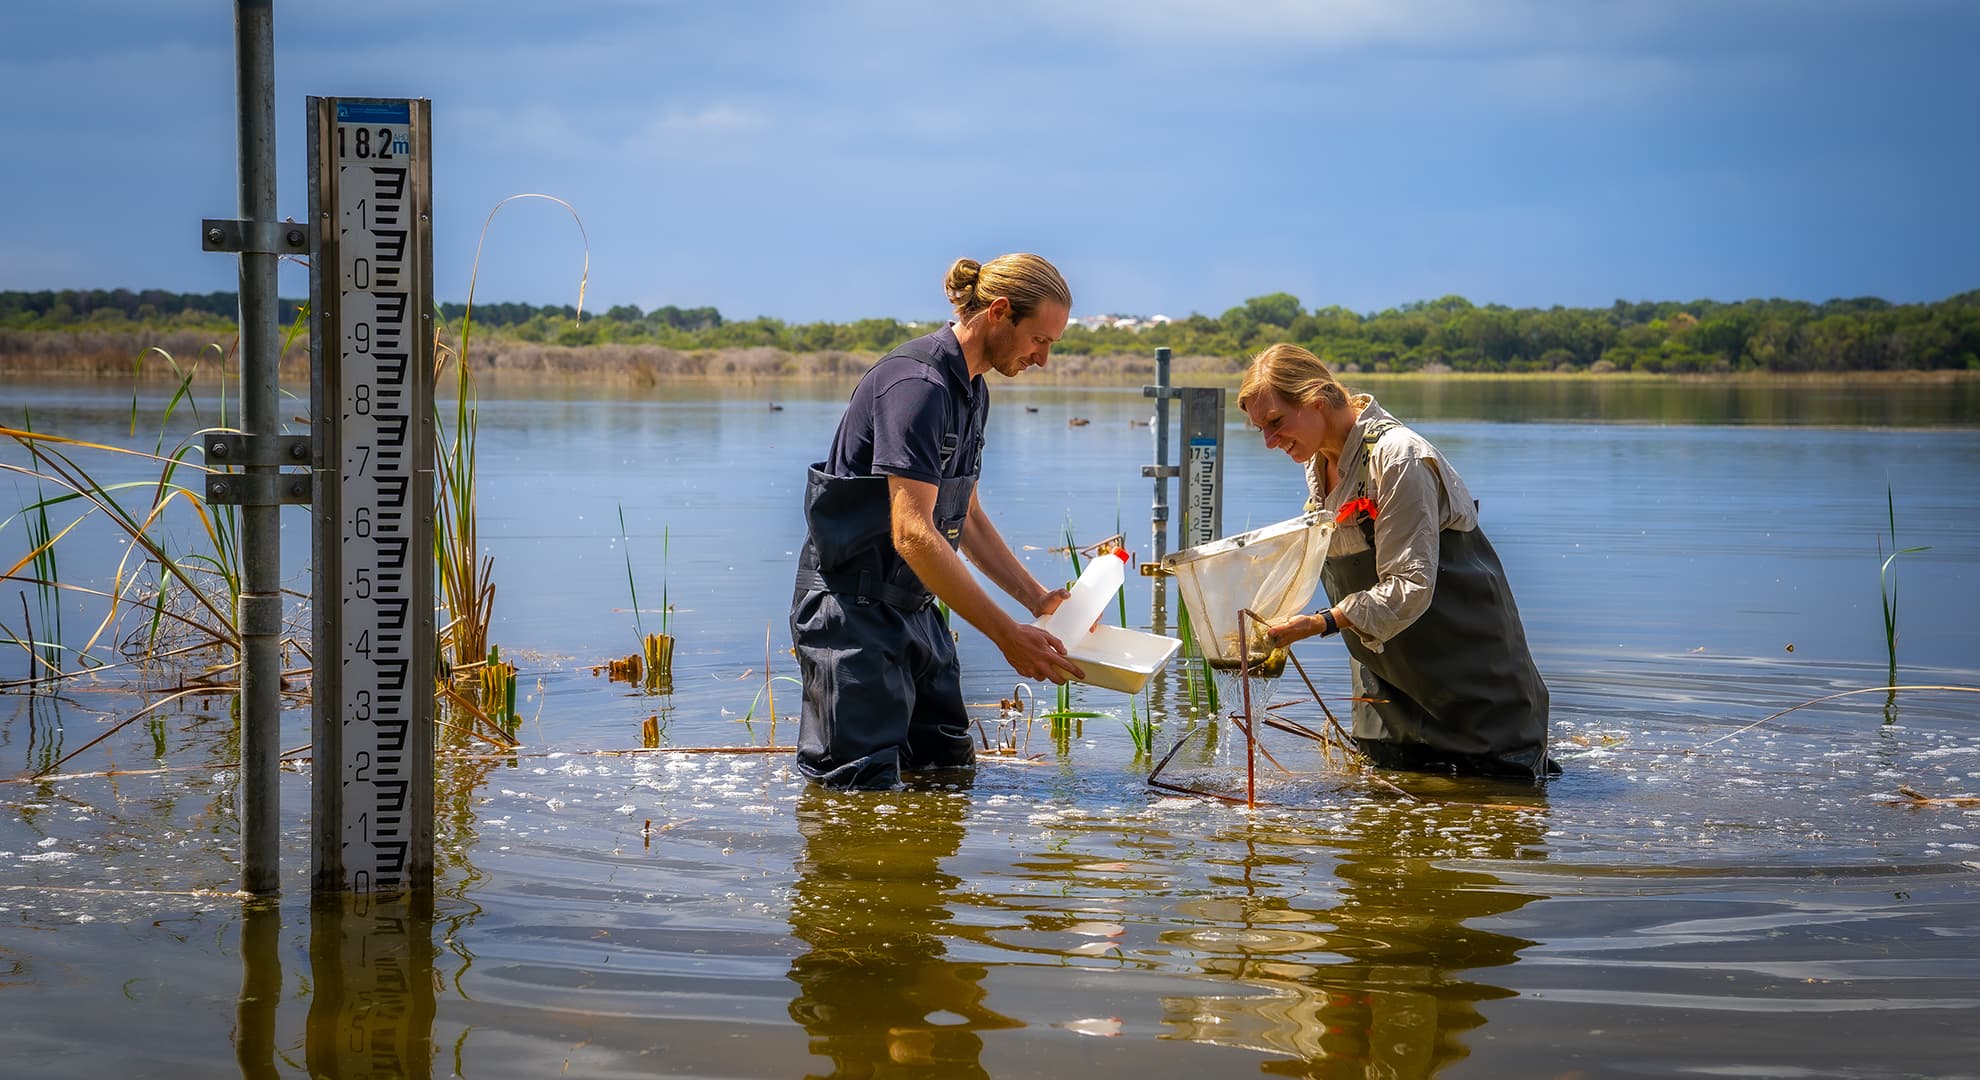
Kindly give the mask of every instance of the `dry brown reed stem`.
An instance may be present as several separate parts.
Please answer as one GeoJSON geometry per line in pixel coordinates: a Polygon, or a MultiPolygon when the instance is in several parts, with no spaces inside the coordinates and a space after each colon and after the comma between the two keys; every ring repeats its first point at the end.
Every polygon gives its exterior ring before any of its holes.
{"type": "Polygon", "coordinates": [[[179,896],[203,898],[228,898],[251,899],[253,895],[242,891],[226,891],[211,889],[184,889],[114,888],[85,886],[15,885],[0,885],[0,891],[19,891],[32,890],[38,893],[49,892],[74,894],[152,896],[179,896]]]}
{"type": "Polygon", "coordinates": [[[52,677],[38,677],[22,680],[0,682],[0,693],[23,687],[37,685],[48,681],[72,679],[85,675],[93,676],[121,668],[152,663],[170,657],[212,648],[211,644],[201,643],[147,655],[143,658],[68,671],[52,677]]]}
{"type": "Polygon", "coordinates": [[[188,696],[208,694],[214,692],[213,687],[196,687],[179,691],[146,706],[80,747],[44,768],[29,775],[29,779],[42,777],[120,731],[131,723],[165,705],[188,696]]]}
{"type": "Polygon", "coordinates": [[[1980,806],[1980,797],[1962,796],[1937,797],[1927,796],[1906,785],[1900,785],[1897,792],[1905,798],[1901,800],[1884,800],[1886,805],[1915,807],[1942,806],[1961,807],[1980,806]]]}
{"type": "Polygon", "coordinates": [[[1971,693],[1980,694],[1980,688],[1943,685],[1909,685],[1905,686],[1876,686],[1845,691],[1816,698],[1776,712],[1731,732],[1708,741],[1695,748],[1684,750],[1687,754],[1703,750],[1726,740],[1748,732],[1761,725],[1792,712],[1817,704],[1859,694],[1872,693],[1894,694],[1901,691],[1938,691],[1971,693]]]}

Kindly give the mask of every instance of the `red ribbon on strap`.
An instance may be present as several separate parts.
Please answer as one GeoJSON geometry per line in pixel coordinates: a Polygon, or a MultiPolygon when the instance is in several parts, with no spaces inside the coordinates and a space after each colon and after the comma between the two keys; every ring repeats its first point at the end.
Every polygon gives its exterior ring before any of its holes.
{"type": "Polygon", "coordinates": [[[1365,513],[1370,521],[1378,520],[1380,511],[1372,498],[1364,496],[1349,501],[1342,506],[1336,517],[1336,524],[1346,524],[1355,518],[1357,514],[1365,513]]]}

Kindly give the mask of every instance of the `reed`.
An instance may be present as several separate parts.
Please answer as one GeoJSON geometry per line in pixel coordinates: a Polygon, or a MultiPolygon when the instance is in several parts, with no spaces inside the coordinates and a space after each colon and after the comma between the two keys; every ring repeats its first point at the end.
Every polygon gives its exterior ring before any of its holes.
{"type": "Polygon", "coordinates": [[[451,426],[445,415],[446,406],[435,400],[437,510],[434,535],[436,577],[447,618],[440,635],[440,651],[457,678],[473,678],[471,667],[488,653],[488,635],[496,589],[493,579],[493,557],[479,555],[478,536],[476,443],[478,424],[475,382],[467,350],[470,331],[469,316],[463,315],[460,353],[452,354],[443,346],[436,346],[436,384],[452,364],[454,391],[451,426]]]}
{"type": "Polygon", "coordinates": [[[1929,546],[1916,546],[1899,549],[1895,524],[1894,491],[1887,481],[1887,518],[1890,553],[1885,556],[1883,537],[1878,537],[1877,546],[1881,561],[1879,574],[1883,621],[1888,664],[1888,684],[1894,688],[1897,684],[1897,583],[1894,565],[1899,556],[1929,550],[1929,546]]]}
{"type": "MultiPolygon", "coordinates": [[[[1056,685],[1056,696],[1055,709],[1048,715],[1052,718],[1053,732],[1057,736],[1064,718],[1069,717],[1072,711],[1071,688],[1069,682],[1056,685]]],[[[1083,571],[1079,547],[1076,541],[1070,514],[1068,515],[1063,528],[1063,534],[1072,569],[1070,585],[1078,580],[1083,571]]]]}
{"type": "Polygon", "coordinates": [[[759,705],[765,705],[769,718],[769,742],[774,745],[776,716],[774,710],[774,693],[773,684],[779,682],[801,686],[801,680],[792,676],[782,675],[770,676],[766,666],[766,677],[762,685],[758,687],[747,710],[738,722],[743,724],[753,740],[753,726],[756,719],[756,710],[759,705]]]}
{"type": "MultiPolygon", "coordinates": [[[[447,424],[446,407],[436,396],[434,407],[438,454],[436,478],[438,508],[434,544],[440,592],[448,617],[440,637],[444,666],[453,669],[456,678],[472,678],[471,670],[486,653],[495,592],[492,556],[479,556],[476,471],[477,393],[470,348],[473,328],[472,312],[480,262],[491,222],[504,207],[519,200],[543,199],[563,207],[577,224],[584,246],[584,260],[579,282],[577,307],[580,320],[588,273],[588,236],[573,206],[553,196],[527,192],[502,199],[491,209],[482,226],[470,274],[470,285],[460,324],[458,350],[450,350],[436,339],[434,380],[437,386],[444,381],[450,363],[453,369],[452,425],[447,424]]],[[[435,327],[446,324],[436,313],[435,327]]]]}
{"type": "Polygon", "coordinates": [[[1130,715],[1123,723],[1126,729],[1137,758],[1145,757],[1152,752],[1154,736],[1154,728],[1152,716],[1152,707],[1145,716],[1138,707],[1136,699],[1130,697],[1130,715]]]}
{"type": "Polygon", "coordinates": [[[484,711],[497,728],[512,741],[516,738],[520,722],[516,707],[516,665],[501,659],[499,647],[491,646],[478,674],[484,711]]]}
{"type": "MultiPolygon", "coordinates": [[[[61,673],[62,632],[59,592],[55,584],[60,580],[53,534],[47,513],[48,496],[39,476],[36,460],[36,502],[23,512],[23,522],[31,552],[29,557],[33,567],[33,585],[44,634],[50,635],[47,640],[36,639],[33,620],[28,611],[26,595],[21,596],[25,640],[8,633],[14,643],[22,647],[30,656],[31,682],[38,684],[45,677],[50,680],[61,673]]],[[[23,430],[33,432],[31,415],[23,410],[23,430]]]]}

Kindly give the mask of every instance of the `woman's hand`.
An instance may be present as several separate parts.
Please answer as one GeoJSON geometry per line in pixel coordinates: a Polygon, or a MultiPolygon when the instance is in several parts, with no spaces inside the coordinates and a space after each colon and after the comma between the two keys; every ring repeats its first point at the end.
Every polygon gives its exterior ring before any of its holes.
{"type": "Polygon", "coordinates": [[[1030,614],[1036,618],[1040,618],[1053,612],[1071,595],[1067,588],[1057,588],[1042,594],[1029,605],[1030,614]]]}
{"type": "Polygon", "coordinates": [[[1286,647],[1295,642],[1320,633],[1325,623],[1316,615],[1301,615],[1266,630],[1266,637],[1273,647],[1278,648],[1286,647]]]}

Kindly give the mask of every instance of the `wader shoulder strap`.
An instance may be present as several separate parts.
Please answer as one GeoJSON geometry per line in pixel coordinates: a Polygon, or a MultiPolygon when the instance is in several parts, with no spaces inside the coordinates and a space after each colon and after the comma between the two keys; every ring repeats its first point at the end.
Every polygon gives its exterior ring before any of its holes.
{"type": "MultiPolygon", "coordinates": [[[[1400,422],[1393,419],[1383,419],[1370,424],[1364,431],[1358,462],[1355,497],[1369,496],[1369,489],[1372,484],[1372,453],[1379,439],[1389,431],[1401,426],[1400,422]]],[[[1374,529],[1372,517],[1362,516],[1359,522],[1361,532],[1370,549],[1374,549],[1374,529]]]]}

